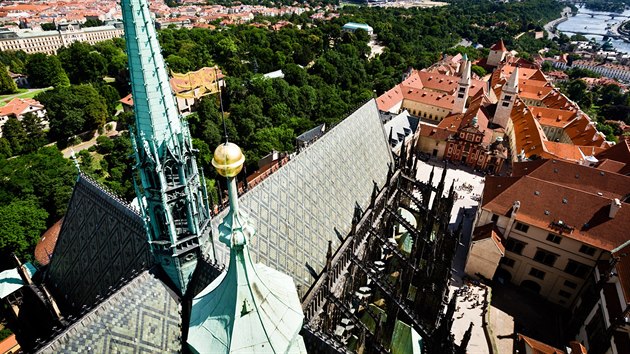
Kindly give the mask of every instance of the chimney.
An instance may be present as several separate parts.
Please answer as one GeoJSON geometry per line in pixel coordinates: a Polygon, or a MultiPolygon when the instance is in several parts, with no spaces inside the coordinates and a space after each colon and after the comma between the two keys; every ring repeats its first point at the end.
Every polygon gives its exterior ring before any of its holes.
{"type": "Polygon", "coordinates": [[[519,209],[521,204],[520,201],[515,201],[513,204],[512,211],[512,215],[515,215],[518,211],[519,209]]]}
{"type": "Polygon", "coordinates": [[[609,213],[609,218],[614,218],[617,213],[621,208],[621,203],[619,199],[615,198],[611,203],[609,213]]]}

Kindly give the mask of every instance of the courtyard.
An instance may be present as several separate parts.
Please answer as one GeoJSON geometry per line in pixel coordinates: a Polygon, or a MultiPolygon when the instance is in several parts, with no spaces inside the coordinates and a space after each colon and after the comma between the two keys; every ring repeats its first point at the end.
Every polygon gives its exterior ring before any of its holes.
{"type": "MultiPolygon", "coordinates": [[[[477,211],[481,200],[485,178],[480,174],[465,166],[458,166],[448,163],[445,181],[445,194],[455,180],[456,200],[451,213],[450,227],[453,231],[463,219],[463,231],[461,240],[452,265],[452,277],[450,287],[450,296],[457,294],[457,303],[452,332],[457,343],[461,343],[464,334],[472,322],[472,335],[466,351],[471,354],[492,353],[513,353],[517,332],[549,344],[561,347],[561,343],[556,343],[562,336],[562,310],[556,306],[539,297],[524,292],[524,290],[511,284],[500,284],[496,282],[487,285],[467,280],[464,269],[477,211]],[[487,322],[488,340],[484,331],[484,322],[487,322]]],[[[431,159],[425,163],[419,161],[417,180],[428,181],[432,169],[434,168],[433,185],[438,186],[445,163],[431,159]]]]}

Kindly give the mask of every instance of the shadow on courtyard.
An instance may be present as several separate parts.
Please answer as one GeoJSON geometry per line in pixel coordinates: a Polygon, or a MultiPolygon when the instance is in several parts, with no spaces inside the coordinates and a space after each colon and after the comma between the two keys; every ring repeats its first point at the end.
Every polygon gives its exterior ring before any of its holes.
{"type": "MultiPolygon", "coordinates": [[[[514,331],[558,348],[563,348],[565,344],[563,330],[562,326],[563,320],[567,315],[566,310],[559,306],[551,303],[527,289],[511,284],[504,284],[494,281],[492,284],[492,293],[491,306],[504,312],[514,318],[514,331]]],[[[495,334],[503,338],[509,335],[504,331],[495,334]]],[[[511,333],[511,337],[515,338],[515,333],[511,333]]]]}

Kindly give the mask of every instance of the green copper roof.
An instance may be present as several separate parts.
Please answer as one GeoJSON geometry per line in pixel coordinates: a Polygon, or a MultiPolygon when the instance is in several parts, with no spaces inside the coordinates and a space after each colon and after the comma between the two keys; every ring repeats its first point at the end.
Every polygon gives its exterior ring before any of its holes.
{"type": "Polygon", "coordinates": [[[392,354],[418,354],[422,353],[422,338],[413,328],[402,322],[397,320],[394,329],[392,337],[391,345],[390,345],[392,354]]]}
{"type": "Polygon", "coordinates": [[[231,209],[219,228],[219,239],[230,246],[230,259],[228,271],[220,276],[193,299],[189,332],[187,341],[191,350],[196,353],[268,353],[305,352],[302,339],[299,335],[303,320],[303,314],[293,279],[289,276],[259,263],[254,265],[251,260],[248,248],[249,239],[256,231],[247,223],[245,215],[239,213],[236,192],[236,184],[234,178],[229,178],[229,192],[231,209]]]}
{"type": "Polygon", "coordinates": [[[18,272],[17,268],[6,270],[0,273],[0,300],[12,293],[21,288],[24,284],[18,272]]]}
{"type": "Polygon", "coordinates": [[[147,0],[121,0],[124,29],[131,82],[137,133],[144,136],[148,141],[156,140],[156,147],[161,148],[164,142],[168,142],[172,134],[177,133],[181,130],[181,124],[172,91],[169,85],[169,80],[163,57],[161,53],[154,25],[151,18],[147,0]]]}

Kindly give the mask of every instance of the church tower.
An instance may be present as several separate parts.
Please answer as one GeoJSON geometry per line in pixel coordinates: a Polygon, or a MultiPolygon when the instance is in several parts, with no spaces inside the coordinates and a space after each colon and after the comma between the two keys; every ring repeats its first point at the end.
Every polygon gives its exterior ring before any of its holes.
{"type": "Polygon", "coordinates": [[[136,161],[135,169],[142,184],[135,187],[153,255],[183,295],[185,291],[196,265],[204,232],[210,220],[206,187],[198,169],[187,124],[181,120],[169,83],[169,79],[149,9],[148,0],[121,0],[125,36],[134,105],[135,131],[132,137],[136,161]]]}
{"type": "Polygon", "coordinates": [[[464,113],[469,91],[471,84],[471,64],[469,61],[465,61],[463,70],[459,81],[455,99],[452,113],[464,113]]]}
{"type": "Polygon", "coordinates": [[[512,73],[507,83],[503,87],[501,93],[500,99],[497,103],[497,107],[492,122],[504,128],[507,128],[507,123],[510,118],[511,114],[518,91],[518,67],[516,67],[512,73]]]}
{"type": "Polygon", "coordinates": [[[496,67],[507,57],[508,51],[504,44],[503,40],[501,39],[491,47],[486,63],[490,66],[496,67]]]}

